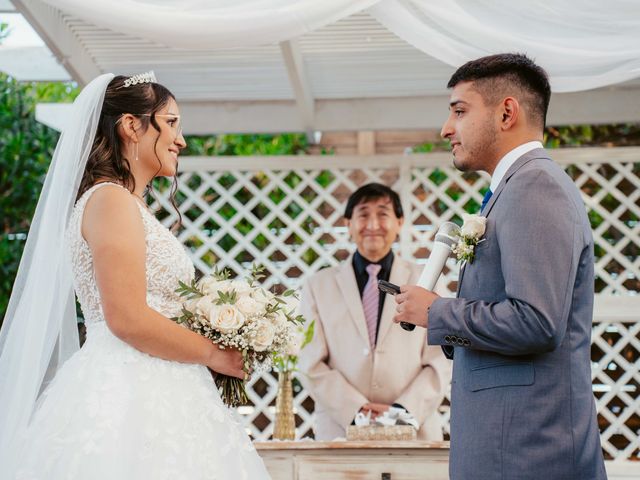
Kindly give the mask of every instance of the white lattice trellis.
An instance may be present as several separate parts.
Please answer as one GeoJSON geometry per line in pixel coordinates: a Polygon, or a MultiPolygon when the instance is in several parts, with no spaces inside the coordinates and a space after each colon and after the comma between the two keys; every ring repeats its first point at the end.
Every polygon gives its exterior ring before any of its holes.
{"type": "Polygon", "coordinates": [[[640,397],[638,393],[640,382],[638,352],[640,352],[640,322],[634,322],[609,322],[595,323],[593,331],[592,361],[593,359],[592,374],[594,382],[594,392],[596,396],[602,445],[605,452],[613,459],[637,459],[640,448],[640,438],[637,433],[640,422],[640,397]]]}
{"type": "MultiPolygon", "coordinates": [[[[253,261],[265,265],[269,273],[266,283],[268,287],[297,287],[306,277],[324,266],[338,264],[353,249],[342,221],[344,205],[349,194],[359,186],[370,181],[378,181],[394,187],[401,195],[406,221],[396,249],[404,257],[423,263],[431,250],[434,226],[446,220],[458,220],[464,211],[478,209],[488,181],[487,176],[460,173],[451,166],[449,153],[401,156],[193,157],[183,159],[178,183],[178,201],[183,223],[176,235],[188,248],[198,270],[208,272],[214,264],[242,275],[253,261]]],[[[597,400],[603,447],[608,458],[618,460],[639,459],[640,399],[640,297],[635,296],[640,288],[640,148],[554,150],[553,157],[565,167],[581,190],[593,224],[596,247],[596,310],[592,349],[594,390],[597,400]],[[619,295],[614,302],[598,302],[606,295],[619,295]]],[[[251,380],[248,391],[252,405],[240,409],[248,429],[255,438],[266,439],[271,435],[277,382],[272,373],[251,380]]],[[[298,384],[295,402],[299,437],[311,432],[313,402],[298,384]]],[[[177,220],[164,189],[155,203],[163,222],[169,227],[177,220]]],[[[454,292],[458,271],[452,259],[446,274],[450,290],[454,292]]],[[[448,423],[448,400],[440,409],[448,423]]]]}

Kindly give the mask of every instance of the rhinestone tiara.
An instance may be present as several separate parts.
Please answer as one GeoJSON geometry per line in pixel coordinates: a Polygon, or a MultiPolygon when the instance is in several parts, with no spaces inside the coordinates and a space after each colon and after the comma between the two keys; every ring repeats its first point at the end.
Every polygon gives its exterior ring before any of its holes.
{"type": "Polygon", "coordinates": [[[129,87],[133,85],[145,83],[156,83],[157,81],[155,76],[154,71],[149,71],[144,73],[134,75],[126,79],[125,79],[123,87],[125,88],[129,87]]]}

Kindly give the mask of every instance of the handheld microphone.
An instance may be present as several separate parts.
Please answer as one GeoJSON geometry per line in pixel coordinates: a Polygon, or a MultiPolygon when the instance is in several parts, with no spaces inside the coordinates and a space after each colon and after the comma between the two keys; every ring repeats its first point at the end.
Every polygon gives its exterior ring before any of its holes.
{"type": "MultiPolygon", "coordinates": [[[[447,259],[451,253],[453,247],[457,244],[460,231],[460,227],[454,223],[450,222],[445,222],[439,227],[435,236],[433,248],[425,266],[419,279],[416,285],[431,291],[435,286],[444,268],[447,259]]],[[[416,325],[404,322],[399,323],[404,330],[413,331],[416,325]]]]}

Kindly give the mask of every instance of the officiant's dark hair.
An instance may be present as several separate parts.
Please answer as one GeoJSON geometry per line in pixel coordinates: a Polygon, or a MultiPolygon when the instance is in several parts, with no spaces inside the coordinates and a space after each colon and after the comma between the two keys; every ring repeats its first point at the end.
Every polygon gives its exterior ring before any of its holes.
{"type": "Polygon", "coordinates": [[[546,71],[525,55],[516,53],[506,53],[482,57],[466,63],[457,69],[447,84],[447,88],[452,88],[462,82],[474,81],[473,88],[481,94],[486,105],[497,105],[505,96],[514,95],[520,103],[525,105],[531,122],[544,128],[551,94],[551,89],[546,71]]]}
{"type": "MultiPolygon", "coordinates": [[[[130,164],[133,159],[128,158],[123,152],[123,141],[117,131],[117,125],[123,114],[132,114],[140,120],[143,133],[151,126],[158,131],[157,143],[160,136],[160,127],[155,116],[158,111],[168,104],[170,99],[175,99],[174,95],[163,85],[151,82],[125,86],[125,81],[130,77],[122,76],[115,76],[107,86],[95,138],[89,155],[76,200],[97,182],[107,180],[119,183],[133,193],[136,187],[130,164]]],[[[174,175],[170,195],[170,200],[178,216],[178,225],[180,224],[181,216],[175,201],[175,194],[177,190],[177,179],[174,175]]],[[[156,173],[161,171],[162,163],[156,152],[156,157],[158,161],[158,169],[156,173]]],[[[153,190],[150,183],[146,189],[153,194],[153,190]]]]}
{"type": "Polygon", "coordinates": [[[397,218],[403,218],[403,210],[399,195],[389,187],[382,184],[373,182],[364,185],[360,187],[354,192],[350,196],[347,202],[344,215],[345,219],[351,219],[354,209],[357,205],[382,198],[388,198],[392,203],[394,212],[397,218]]]}

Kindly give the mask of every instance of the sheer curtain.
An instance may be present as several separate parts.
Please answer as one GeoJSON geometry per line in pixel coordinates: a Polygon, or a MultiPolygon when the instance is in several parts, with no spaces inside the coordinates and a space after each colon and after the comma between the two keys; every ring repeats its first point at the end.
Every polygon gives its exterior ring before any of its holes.
{"type": "Polygon", "coordinates": [[[362,11],[366,11],[396,35],[423,52],[453,66],[484,55],[507,51],[527,53],[549,72],[554,91],[563,92],[584,90],[621,82],[640,76],[640,3],[636,0],[574,0],[565,2],[549,0],[448,0],[444,2],[429,0],[158,0],[118,0],[116,9],[110,0],[43,0],[54,7],[99,26],[175,48],[212,50],[218,48],[247,47],[274,43],[294,38],[362,11]]]}

